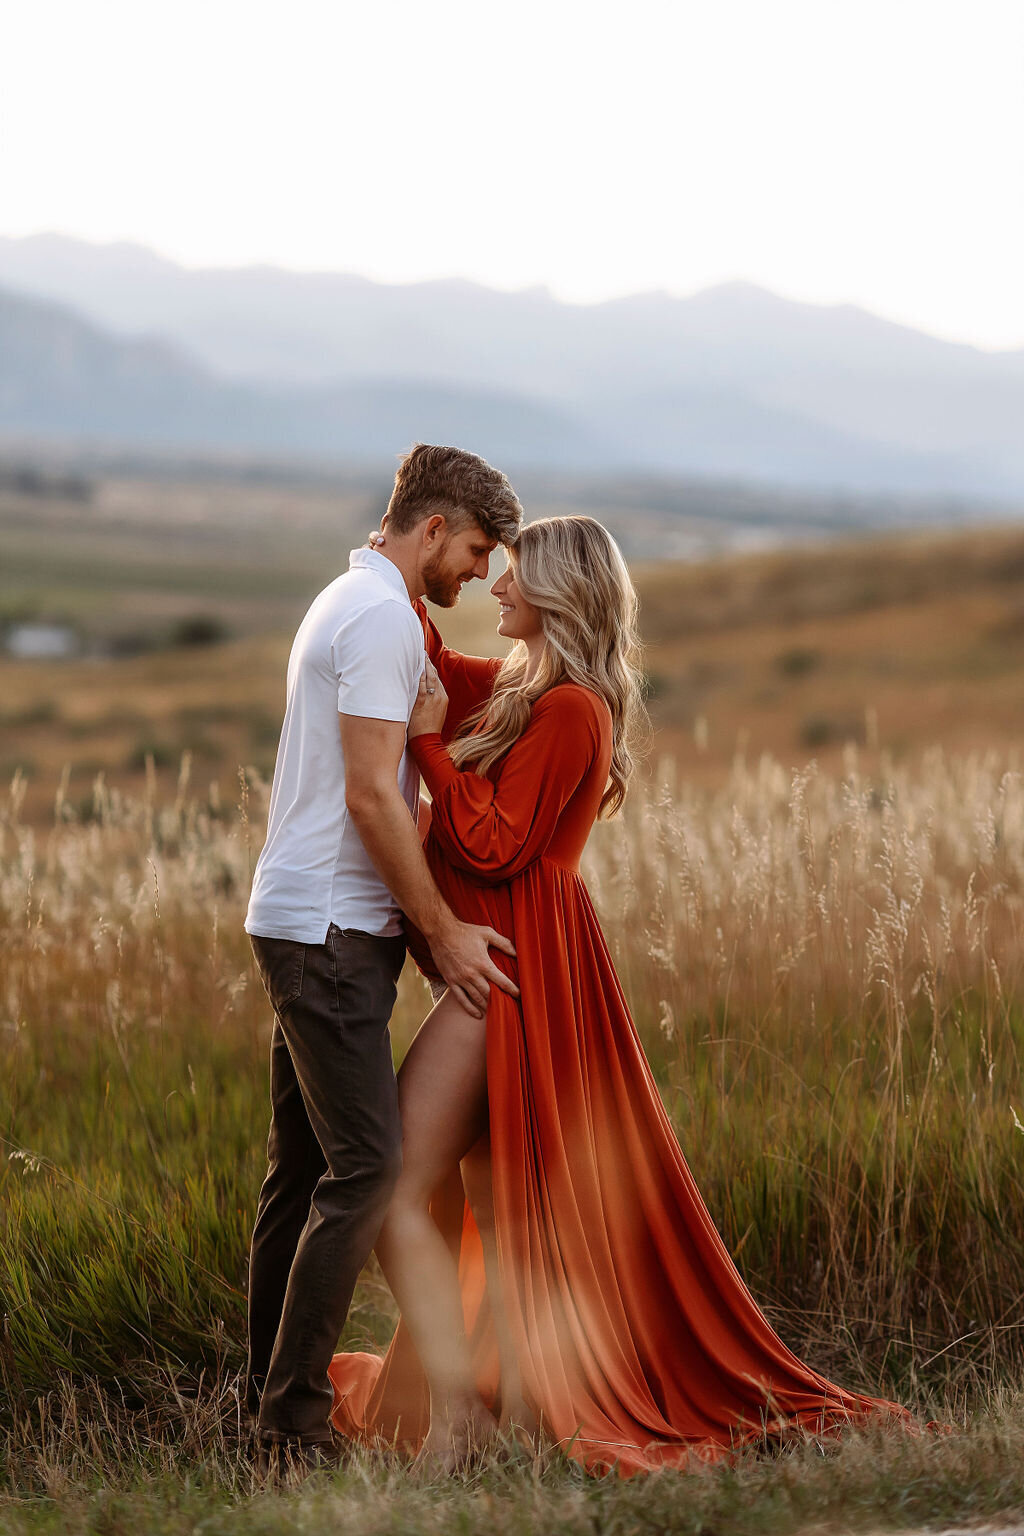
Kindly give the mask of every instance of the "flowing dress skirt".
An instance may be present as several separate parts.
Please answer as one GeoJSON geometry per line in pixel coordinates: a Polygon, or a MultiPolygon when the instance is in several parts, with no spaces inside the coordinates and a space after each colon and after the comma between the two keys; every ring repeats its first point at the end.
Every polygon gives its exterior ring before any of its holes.
{"type": "MultiPolygon", "coordinates": [[[[518,1359],[524,1395],[549,1437],[592,1472],[634,1473],[713,1460],[754,1439],[802,1431],[826,1435],[842,1425],[880,1416],[910,1421],[896,1404],[844,1391],[801,1362],[774,1332],[744,1284],[699,1194],[658,1092],[580,874],[542,855],[506,884],[480,885],[455,870],[434,869],[458,915],[514,936],[519,1002],[494,988],[485,1034],[492,1176],[502,1306],[518,1359]]],[[[333,1360],[334,1425],[348,1437],[418,1447],[429,1425],[429,1401],[425,1379],[407,1330],[400,1324],[387,1355],[339,1354],[333,1360]]],[[[457,1181],[437,1196],[432,1212],[457,1255],[465,1321],[480,1392],[493,1408],[500,1400],[499,1361],[479,1234],[457,1181]]]]}

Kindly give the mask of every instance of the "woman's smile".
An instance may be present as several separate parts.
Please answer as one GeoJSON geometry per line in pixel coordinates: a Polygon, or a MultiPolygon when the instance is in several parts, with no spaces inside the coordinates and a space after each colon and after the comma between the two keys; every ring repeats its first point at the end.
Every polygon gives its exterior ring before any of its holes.
{"type": "Polygon", "coordinates": [[[542,640],[542,624],[540,610],[526,599],[519,590],[513,568],[509,566],[491,587],[491,594],[498,599],[499,608],[498,631],[505,638],[530,642],[542,640]]]}

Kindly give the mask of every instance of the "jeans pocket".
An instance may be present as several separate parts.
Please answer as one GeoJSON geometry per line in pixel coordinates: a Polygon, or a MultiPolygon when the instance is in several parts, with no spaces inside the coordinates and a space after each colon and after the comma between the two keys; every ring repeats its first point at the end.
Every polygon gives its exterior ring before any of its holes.
{"type": "Polygon", "coordinates": [[[281,1015],[299,998],[302,990],[306,945],[299,941],[251,936],[251,945],[264,987],[276,1014],[281,1015]]]}

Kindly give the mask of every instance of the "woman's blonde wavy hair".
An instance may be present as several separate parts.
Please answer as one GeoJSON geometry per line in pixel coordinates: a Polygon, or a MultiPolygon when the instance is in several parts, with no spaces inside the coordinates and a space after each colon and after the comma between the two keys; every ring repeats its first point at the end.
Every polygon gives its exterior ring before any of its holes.
{"type": "Polygon", "coordinates": [[[527,653],[525,644],[517,641],[498,671],[490,701],[466,721],[450,749],[454,763],[482,774],[507,751],[528,725],[535,701],[549,689],[568,680],[588,687],[605,700],[611,713],[613,746],[608,785],[599,812],[610,817],[622,806],[634,767],[637,738],[646,723],[637,624],[637,596],[618,545],[599,522],[582,514],[536,520],[525,526],[506,554],[522,596],[539,610],[546,646],[534,677],[526,683],[527,653]]]}

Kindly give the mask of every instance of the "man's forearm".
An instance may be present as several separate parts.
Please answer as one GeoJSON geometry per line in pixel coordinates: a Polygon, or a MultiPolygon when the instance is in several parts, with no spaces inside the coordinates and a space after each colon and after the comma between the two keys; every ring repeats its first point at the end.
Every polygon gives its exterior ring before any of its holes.
{"type": "Polygon", "coordinates": [[[453,915],[441,896],[428,868],[415,823],[396,785],[393,791],[386,789],[367,795],[348,806],[364,845],[386,885],[410,919],[429,939],[453,921],[453,915]]]}

